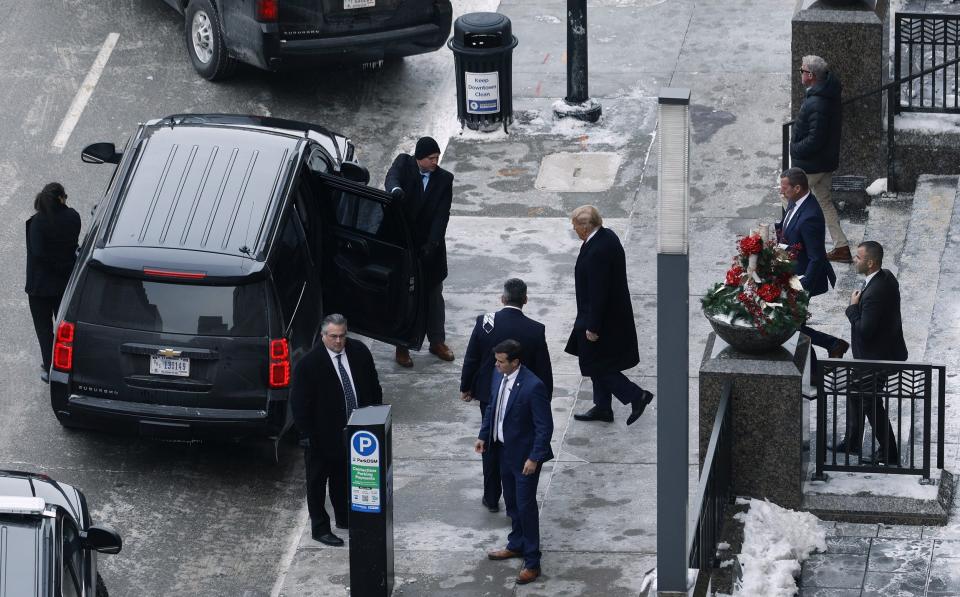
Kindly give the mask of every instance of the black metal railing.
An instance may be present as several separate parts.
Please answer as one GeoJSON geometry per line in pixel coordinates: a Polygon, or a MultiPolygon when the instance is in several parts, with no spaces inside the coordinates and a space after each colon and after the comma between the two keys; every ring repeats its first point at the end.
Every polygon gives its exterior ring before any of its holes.
{"type": "Polygon", "coordinates": [[[696,524],[691,527],[687,542],[688,547],[689,567],[700,570],[708,570],[717,567],[716,556],[717,548],[724,521],[724,510],[731,497],[732,477],[732,385],[728,380],[724,386],[714,422],[708,447],[701,472],[693,511],[698,513],[696,524]]]}
{"type": "MultiPolygon", "coordinates": [[[[960,56],[917,72],[899,77],[884,85],[872,90],[844,100],[841,107],[877,94],[887,93],[887,127],[886,134],[887,156],[887,188],[891,191],[897,190],[897,185],[895,171],[895,143],[894,126],[896,113],[901,110],[900,101],[901,89],[903,85],[922,78],[942,70],[945,71],[951,67],[957,68],[960,63],[960,56]]],[[[790,167],[790,147],[791,129],[796,121],[792,120],[782,124],[782,154],[781,165],[783,171],[790,167]]]]}
{"type": "MultiPolygon", "coordinates": [[[[897,13],[895,22],[894,65],[894,79],[901,79],[904,74],[911,75],[923,71],[928,67],[936,67],[950,60],[960,58],[960,15],[954,14],[919,13],[897,13]]],[[[944,68],[911,80],[900,88],[900,95],[895,104],[896,112],[960,113],[960,104],[957,93],[960,80],[960,65],[954,64],[952,68],[944,68]]]]}
{"type": "Polygon", "coordinates": [[[820,383],[817,388],[816,471],[814,479],[825,479],[824,471],[843,471],[919,475],[927,481],[930,477],[933,409],[935,396],[937,411],[937,467],[943,469],[944,462],[945,366],[894,361],[822,359],[818,362],[820,383]]]}

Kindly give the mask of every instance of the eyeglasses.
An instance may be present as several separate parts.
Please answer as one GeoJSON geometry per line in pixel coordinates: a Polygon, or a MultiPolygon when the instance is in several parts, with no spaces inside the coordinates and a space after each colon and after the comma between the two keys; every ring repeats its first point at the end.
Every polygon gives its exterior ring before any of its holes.
{"type": "Polygon", "coordinates": [[[800,71],[798,72],[805,74],[812,74],[812,72],[808,70],[802,68],[798,70],[800,71]]]}

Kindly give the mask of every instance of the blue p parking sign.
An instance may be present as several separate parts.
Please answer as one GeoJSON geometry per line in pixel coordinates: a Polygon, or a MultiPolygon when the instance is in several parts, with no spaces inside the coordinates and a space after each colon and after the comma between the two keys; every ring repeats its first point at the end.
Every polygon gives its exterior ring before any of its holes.
{"type": "Polygon", "coordinates": [[[354,432],[351,438],[351,510],[358,512],[376,513],[381,511],[380,480],[380,464],[379,443],[377,437],[368,431],[361,431],[354,432]]]}

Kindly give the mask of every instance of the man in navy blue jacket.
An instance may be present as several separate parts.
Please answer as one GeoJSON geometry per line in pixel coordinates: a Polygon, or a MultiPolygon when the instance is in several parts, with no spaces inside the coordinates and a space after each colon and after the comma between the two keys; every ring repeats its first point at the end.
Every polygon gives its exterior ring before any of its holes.
{"type": "MultiPolygon", "coordinates": [[[[545,336],[545,326],[525,315],[521,310],[527,301],[527,287],[523,280],[513,278],[505,281],[501,298],[504,308],[497,312],[478,316],[464,356],[460,387],[461,399],[466,402],[477,400],[482,418],[491,399],[491,380],[496,371],[493,348],[502,341],[509,339],[517,340],[521,346],[520,360],[544,383],[548,397],[552,398],[553,382],[551,362],[545,336]]],[[[500,464],[495,451],[484,451],[483,458],[484,491],[482,502],[490,512],[496,512],[501,494],[500,464]]]]}
{"type": "Polygon", "coordinates": [[[540,576],[539,516],[536,498],[537,487],[542,464],[554,457],[550,444],[553,431],[553,423],[549,397],[542,381],[520,362],[521,346],[514,340],[505,340],[494,348],[497,372],[492,379],[491,397],[474,450],[481,454],[488,450],[499,451],[504,497],[507,511],[512,523],[506,548],[488,553],[489,560],[502,560],[523,557],[524,565],[516,580],[517,584],[527,584],[540,576]]]}
{"type": "MultiPolygon", "coordinates": [[[[788,202],[783,220],[775,225],[781,243],[797,247],[795,274],[800,277],[801,284],[811,297],[823,294],[835,283],[836,276],[826,254],[825,245],[825,225],[823,213],[815,197],[810,191],[806,174],[799,168],[790,168],[780,175],[780,192],[788,202]]],[[[850,346],[846,341],[803,325],[799,331],[809,336],[813,345],[826,349],[830,358],[841,358],[850,346]]],[[[817,361],[815,351],[811,348],[811,370],[815,371],[817,361]]]]}

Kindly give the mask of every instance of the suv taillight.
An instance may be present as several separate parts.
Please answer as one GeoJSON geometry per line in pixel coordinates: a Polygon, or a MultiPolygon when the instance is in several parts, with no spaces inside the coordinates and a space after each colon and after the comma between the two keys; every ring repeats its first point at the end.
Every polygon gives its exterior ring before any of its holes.
{"type": "Polygon", "coordinates": [[[72,368],[73,354],[73,345],[75,328],[74,324],[63,320],[58,326],[53,353],[53,365],[55,369],[62,371],[70,371],[72,368]]]}
{"type": "Polygon", "coordinates": [[[269,350],[269,386],[272,388],[284,388],[289,385],[291,369],[288,343],[286,339],[274,339],[270,341],[269,350]]]}
{"type": "Polygon", "coordinates": [[[262,22],[275,22],[278,18],[278,0],[256,0],[255,4],[256,20],[262,22]]]}

